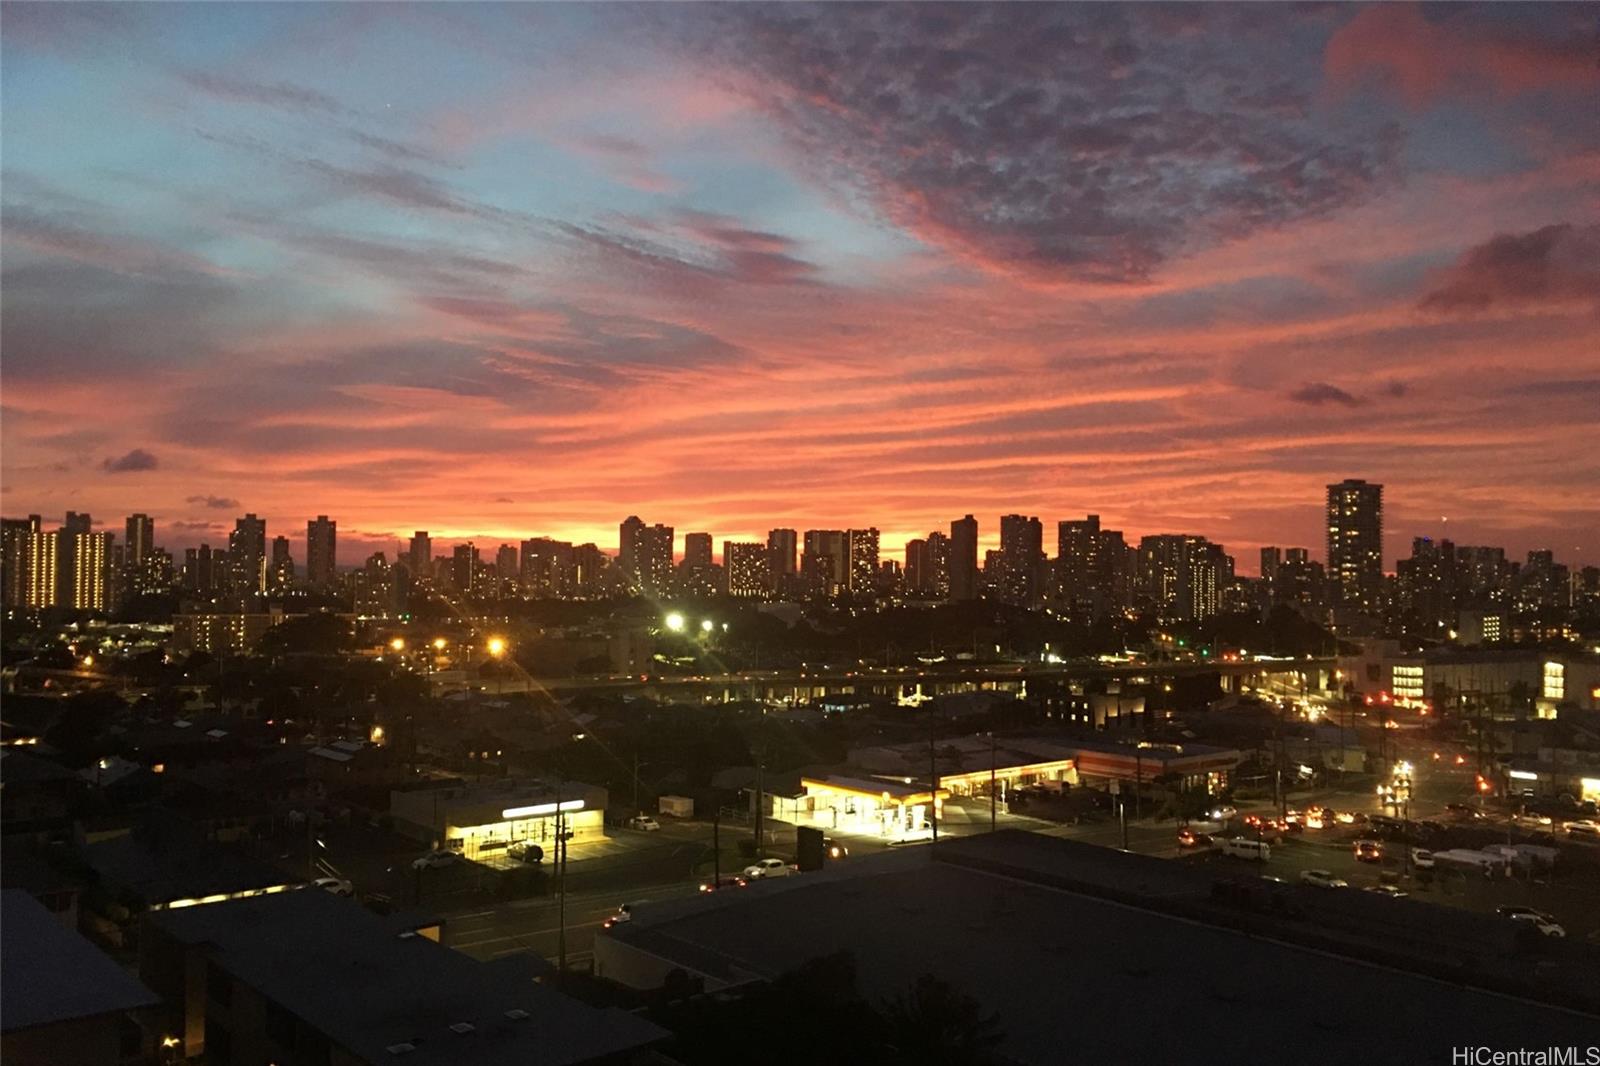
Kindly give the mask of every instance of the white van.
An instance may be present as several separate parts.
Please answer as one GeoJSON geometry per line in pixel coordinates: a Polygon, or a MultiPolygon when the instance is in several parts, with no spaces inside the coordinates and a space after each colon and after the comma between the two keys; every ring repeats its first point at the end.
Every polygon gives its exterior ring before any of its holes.
{"type": "Polygon", "coordinates": [[[1224,854],[1259,861],[1264,861],[1270,858],[1270,846],[1267,842],[1244,838],[1233,838],[1222,841],[1221,849],[1224,854]]]}

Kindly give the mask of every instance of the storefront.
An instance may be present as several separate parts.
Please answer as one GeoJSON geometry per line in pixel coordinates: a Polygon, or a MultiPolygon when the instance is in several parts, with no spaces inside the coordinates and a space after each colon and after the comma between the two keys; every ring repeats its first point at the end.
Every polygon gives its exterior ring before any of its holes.
{"type": "Polygon", "coordinates": [[[553,845],[559,827],[570,833],[569,841],[579,842],[604,836],[604,811],[609,798],[605,789],[574,782],[513,781],[391,793],[391,810],[398,828],[433,846],[459,851],[469,859],[487,858],[506,851],[513,843],[530,842],[545,846],[553,845]]]}
{"type": "Polygon", "coordinates": [[[934,812],[939,812],[950,791],[941,787],[936,793],[914,783],[866,778],[827,776],[823,777],[801,777],[801,794],[794,797],[774,797],[772,816],[796,823],[851,834],[897,839],[921,832],[929,827],[930,804],[934,812]]]}

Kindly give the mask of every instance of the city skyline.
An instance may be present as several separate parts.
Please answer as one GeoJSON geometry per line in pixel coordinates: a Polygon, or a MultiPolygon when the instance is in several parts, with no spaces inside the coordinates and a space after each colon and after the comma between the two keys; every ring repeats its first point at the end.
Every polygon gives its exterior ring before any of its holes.
{"type": "Polygon", "coordinates": [[[545,534],[608,545],[615,515],[638,512],[734,538],[871,519],[890,550],[971,510],[991,548],[999,514],[1081,515],[1133,532],[1201,531],[1248,559],[1259,544],[1320,544],[1320,489],[1353,471],[1388,486],[1385,557],[1421,534],[1593,562],[1600,553],[1600,467],[1591,440],[1600,369],[1595,350],[1600,149],[1584,105],[1600,86],[1586,7],[982,7],[958,25],[937,10],[579,6],[342,8],[43,5],[8,5],[3,53],[6,103],[4,511],[156,516],[176,544],[223,539],[233,516],[250,508],[277,530],[338,510],[341,563],[430,524],[441,539],[545,534]]]}
{"type": "MultiPolygon", "coordinates": [[[[293,538],[272,530],[281,528],[254,512],[239,514],[226,526],[219,521],[210,539],[162,536],[160,520],[142,512],[98,521],[86,512],[69,512],[62,526],[64,532],[89,532],[88,522],[108,533],[137,529],[145,547],[164,548],[174,555],[203,546],[226,552],[242,524],[264,523],[255,553],[265,559],[269,540],[284,541],[294,562],[315,586],[310,563],[313,538],[327,537],[330,544],[344,543],[344,555],[334,552],[334,564],[345,571],[359,569],[375,551],[400,562],[412,557],[417,536],[427,538],[429,560],[446,558],[458,547],[469,545],[487,561],[495,551],[539,541],[592,545],[627,568],[625,525],[642,519],[636,513],[606,528],[619,532],[584,541],[539,528],[451,536],[430,525],[380,540],[360,533],[348,538],[342,529],[335,540],[339,516],[321,513],[303,521],[307,533],[293,538]]],[[[1226,550],[1239,576],[1264,576],[1258,550],[1299,551],[1323,562],[1329,561],[1334,532],[1330,527],[1335,492],[1355,487],[1376,490],[1377,527],[1384,546],[1377,564],[1380,575],[1394,575],[1418,540],[1476,546],[1447,528],[1440,534],[1387,530],[1385,485],[1349,478],[1326,486],[1327,504],[1315,510],[1322,523],[1317,534],[1303,542],[1237,545],[1213,539],[1207,530],[1170,525],[1150,530],[1119,530],[1117,522],[1091,509],[1072,516],[1029,517],[1041,539],[1043,555],[1054,560],[1057,534],[1083,525],[1085,514],[1098,528],[1113,529],[1132,546],[1147,538],[1202,537],[1226,550]]],[[[821,525],[769,526],[760,530],[729,532],[650,517],[653,523],[640,529],[664,529],[672,535],[668,553],[673,564],[695,562],[705,551],[704,563],[722,566],[727,545],[767,545],[770,536],[785,533],[801,538],[810,533],[847,534],[869,530],[874,534],[873,556],[905,564],[908,548],[934,532],[950,537],[963,522],[976,520],[975,554],[981,570],[985,555],[1003,549],[1005,521],[1026,517],[1014,511],[986,518],[968,513],[902,537],[866,521],[852,520],[821,525]],[[689,538],[705,541],[691,547],[689,538]]],[[[1549,551],[1556,559],[1586,565],[1576,550],[1567,554],[1557,545],[1541,545],[1522,550],[1503,544],[1484,545],[1505,550],[1509,559],[1549,551]]],[[[18,513],[12,519],[39,517],[47,530],[50,516],[18,513]]],[[[291,519],[284,524],[297,529],[302,521],[291,519]]]]}

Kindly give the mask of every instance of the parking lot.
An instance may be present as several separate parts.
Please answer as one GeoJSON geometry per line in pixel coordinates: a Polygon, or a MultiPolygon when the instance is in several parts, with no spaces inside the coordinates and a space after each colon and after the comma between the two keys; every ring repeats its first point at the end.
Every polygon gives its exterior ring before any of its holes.
{"type": "MultiPolygon", "coordinates": [[[[1488,913],[1503,905],[1531,906],[1554,915],[1570,938],[1600,938],[1600,848],[1558,840],[1560,854],[1552,870],[1514,869],[1512,875],[1491,877],[1441,866],[1426,870],[1406,861],[1408,846],[1435,851],[1453,848],[1478,848],[1495,843],[1550,845],[1550,833],[1533,833],[1503,825],[1451,825],[1439,822],[1441,829],[1412,824],[1409,846],[1397,830],[1381,831],[1353,825],[1287,835],[1270,844],[1270,857],[1263,862],[1228,856],[1206,848],[1189,861],[1231,866],[1296,883],[1305,870],[1324,870],[1358,890],[1387,880],[1418,899],[1488,913]],[[1356,841],[1377,839],[1383,848],[1380,862],[1359,861],[1354,854],[1356,841]]],[[[1254,833],[1239,824],[1238,836],[1253,837],[1254,833]]],[[[1217,836],[1233,835],[1225,828],[1217,836]]]]}

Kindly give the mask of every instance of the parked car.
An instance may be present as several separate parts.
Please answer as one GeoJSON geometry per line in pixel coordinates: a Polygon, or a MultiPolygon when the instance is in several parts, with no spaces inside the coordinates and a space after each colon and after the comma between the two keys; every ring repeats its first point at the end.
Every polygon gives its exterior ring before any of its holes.
{"type": "Polygon", "coordinates": [[[1348,887],[1348,882],[1335,876],[1328,870],[1312,869],[1303,871],[1300,875],[1300,883],[1315,887],[1331,889],[1348,887]]]}
{"type": "Polygon", "coordinates": [[[1355,860],[1365,862],[1381,862],[1383,857],[1383,848],[1379,841],[1368,839],[1356,841],[1353,851],[1355,860]]]}
{"type": "Polygon", "coordinates": [[[795,871],[794,867],[786,863],[782,859],[769,857],[761,860],[744,869],[743,876],[748,879],[763,879],[787,876],[795,871]]]}
{"type": "Polygon", "coordinates": [[[321,889],[337,896],[346,897],[353,896],[354,890],[352,882],[347,879],[336,877],[320,877],[311,882],[312,887],[321,889]]]}
{"type": "Polygon", "coordinates": [[[644,814],[640,814],[629,819],[627,823],[627,828],[643,831],[657,831],[661,828],[659,823],[654,818],[644,814]]]}
{"type": "Polygon", "coordinates": [[[465,861],[463,856],[458,852],[447,850],[433,850],[412,861],[412,868],[418,870],[432,869],[453,866],[465,861]]]}
{"type": "Polygon", "coordinates": [[[1390,898],[1405,898],[1410,894],[1393,884],[1378,884],[1363,887],[1363,891],[1384,896],[1390,898]]]}
{"type": "Polygon", "coordinates": [[[1411,860],[1414,866],[1419,869],[1435,869],[1435,861],[1431,850],[1413,847],[1411,851],[1411,860]]]}
{"type": "Polygon", "coordinates": [[[519,841],[510,845],[508,849],[508,855],[515,860],[531,864],[537,864],[543,861],[544,855],[544,850],[542,846],[531,841],[519,841]]]}

